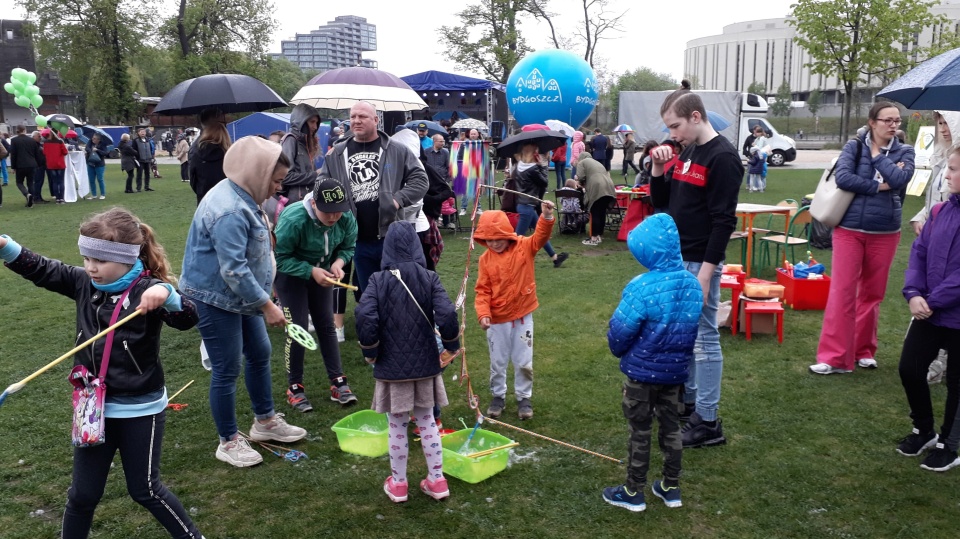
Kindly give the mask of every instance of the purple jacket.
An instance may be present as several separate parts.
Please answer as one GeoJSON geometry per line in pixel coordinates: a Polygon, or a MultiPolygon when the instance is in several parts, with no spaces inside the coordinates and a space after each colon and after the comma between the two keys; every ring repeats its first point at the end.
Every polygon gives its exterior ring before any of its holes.
{"type": "Polygon", "coordinates": [[[934,325],[956,329],[960,329],[960,232],[960,195],[952,194],[932,219],[928,220],[921,233],[912,246],[907,269],[905,273],[904,297],[909,301],[912,297],[920,296],[924,297],[933,313],[928,321],[934,325]]]}

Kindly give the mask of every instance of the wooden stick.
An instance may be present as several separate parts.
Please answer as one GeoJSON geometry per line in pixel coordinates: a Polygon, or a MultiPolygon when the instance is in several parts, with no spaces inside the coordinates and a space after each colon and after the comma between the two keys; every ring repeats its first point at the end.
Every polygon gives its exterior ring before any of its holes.
{"type": "Polygon", "coordinates": [[[520,445],[519,442],[514,442],[497,447],[481,451],[466,455],[466,458],[475,458],[488,455],[494,452],[504,449],[515,447],[520,445]]]}
{"type": "Polygon", "coordinates": [[[324,277],[327,281],[333,284],[350,290],[357,291],[358,287],[338,281],[328,277],[324,277]]]}
{"type": "Polygon", "coordinates": [[[541,203],[550,202],[518,191],[517,191],[501,187],[491,186],[493,185],[480,184],[479,187],[494,190],[509,192],[535,200],[541,203]]]}
{"type": "Polygon", "coordinates": [[[192,384],[196,380],[191,380],[171,397],[167,400],[172,402],[179,394],[180,394],[192,384]]]}

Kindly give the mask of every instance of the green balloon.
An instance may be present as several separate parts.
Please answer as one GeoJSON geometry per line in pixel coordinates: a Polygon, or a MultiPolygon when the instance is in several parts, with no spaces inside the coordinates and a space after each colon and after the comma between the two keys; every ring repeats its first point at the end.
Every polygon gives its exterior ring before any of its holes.
{"type": "Polygon", "coordinates": [[[28,108],[30,104],[29,98],[25,96],[19,95],[15,97],[15,103],[19,106],[23,107],[28,108]]]}
{"type": "Polygon", "coordinates": [[[19,80],[15,80],[10,83],[14,88],[16,96],[17,95],[19,95],[23,93],[25,89],[25,85],[18,79],[19,80]]]}
{"type": "Polygon", "coordinates": [[[12,95],[16,95],[16,90],[12,83],[9,82],[4,84],[4,90],[12,95]]]}
{"type": "Polygon", "coordinates": [[[35,118],[35,122],[38,127],[43,128],[41,127],[46,127],[47,123],[47,118],[41,115],[37,115],[35,118]]]}
{"type": "Polygon", "coordinates": [[[62,126],[59,128],[59,132],[62,137],[65,137],[69,129],[67,126],[62,126]]]}
{"type": "Polygon", "coordinates": [[[19,80],[21,77],[27,73],[24,69],[18,67],[11,70],[11,79],[15,79],[19,80]]]}
{"type": "Polygon", "coordinates": [[[35,83],[37,79],[37,75],[33,72],[28,70],[27,75],[27,80],[29,84],[35,84],[35,83]]]}
{"type": "Polygon", "coordinates": [[[36,86],[31,84],[26,86],[22,94],[25,95],[32,98],[32,97],[40,94],[40,89],[36,86]]]}
{"type": "Polygon", "coordinates": [[[41,107],[43,103],[43,98],[39,95],[35,95],[29,98],[32,105],[36,108],[37,108],[41,107]]]}

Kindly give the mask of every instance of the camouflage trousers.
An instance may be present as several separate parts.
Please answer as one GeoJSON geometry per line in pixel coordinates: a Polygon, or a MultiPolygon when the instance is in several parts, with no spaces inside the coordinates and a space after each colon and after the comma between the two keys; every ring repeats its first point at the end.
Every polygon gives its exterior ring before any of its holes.
{"type": "Polygon", "coordinates": [[[623,383],[623,413],[630,427],[629,456],[626,485],[630,490],[637,491],[644,488],[650,463],[650,452],[652,433],[652,420],[655,415],[659,424],[658,439],[663,458],[663,477],[666,484],[671,485],[678,484],[681,471],[682,450],[681,429],[679,417],[684,385],[658,385],[635,382],[629,379],[623,383]]]}

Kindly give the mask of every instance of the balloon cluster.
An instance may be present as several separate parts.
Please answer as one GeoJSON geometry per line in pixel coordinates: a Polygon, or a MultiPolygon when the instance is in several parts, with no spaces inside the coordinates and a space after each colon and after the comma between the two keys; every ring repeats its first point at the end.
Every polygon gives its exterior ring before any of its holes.
{"type": "Polygon", "coordinates": [[[17,105],[29,109],[35,116],[35,121],[38,127],[45,127],[47,123],[46,117],[40,116],[37,110],[43,103],[43,99],[40,93],[39,87],[35,85],[37,78],[36,73],[20,68],[15,68],[11,70],[10,82],[4,84],[4,90],[14,96],[14,100],[17,105]]]}

